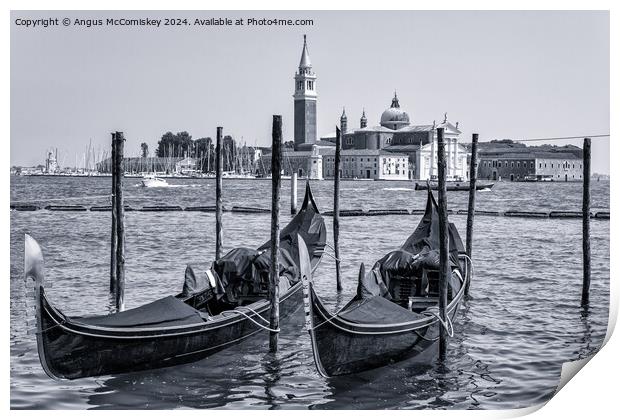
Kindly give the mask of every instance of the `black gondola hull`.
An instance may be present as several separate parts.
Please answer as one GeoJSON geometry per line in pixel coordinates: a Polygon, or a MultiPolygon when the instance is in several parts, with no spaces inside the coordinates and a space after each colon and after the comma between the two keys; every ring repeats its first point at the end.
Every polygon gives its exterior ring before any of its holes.
{"type": "MultiPolygon", "coordinates": [[[[263,295],[256,294],[251,298],[260,298],[256,302],[234,306],[229,302],[224,302],[220,308],[210,312],[204,303],[215,295],[216,285],[209,279],[209,284],[194,292],[191,288],[176,297],[169,297],[119,314],[79,318],[66,316],[48,301],[44,290],[43,257],[39,244],[30,236],[25,235],[25,279],[34,279],[37,326],[37,347],[42,367],[50,377],[67,379],[116,374],[175,365],[201,359],[256,334],[267,334],[271,308],[269,302],[263,295]]],[[[288,276],[284,275],[292,285],[280,297],[279,318],[285,318],[296,312],[302,304],[302,284],[294,279],[298,240],[308,244],[310,251],[310,268],[313,272],[321,261],[326,241],[325,224],[315,203],[308,183],[302,208],[280,233],[280,251],[289,257],[288,276]]],[[[268,242],[257,249],[261,252],[268,252],[272,245],[268,242]]]]}
{"type": "MultiPolygon", "coordinates": [[[[269,334],[244,316],[236,314],[214,322],[208,322],[194,327],[174,328],[167,331],[142,331],[135,329],[126,332],[97,330],[78,324],[72,323],[48,303],[43,292],[41,294],[41,305],[42,311],[39,355],[42,365],[48,374],[54,378],[73,379],[84,377],[116,374],[163,367],[196,361],[208,356],[258,333],[269,334]]],[[[282,298],[280,304],[280,317],[285,318],[297,312],[302,303],[301,284],[297,283],[282,298]]],[[[269,318],[270,304],[266,303],[256,310],[265,318],[269,318]]],[[[254,321],[261,322],[257,317],[253,316],[254,321]]]]}
{"type": "MultiPolygon", "coordinates": [[[[331,314],[324,306],[311,286],[311,311],[313,329],[310,331],[316,365],[320,373],[326,377],[346,375],[370,370],[408,359],[414,359],[419,364],[430,363],[437,355],[437,340],[441,326],[436,320],[430,320],[424,325],[419,327],[402,325],[397,327],[393,325],[366,327],[348,323],[336,315],[331,314]]],[[[448,312],[452,318],[457,310],[459,304],[455,301],[448,312]]]]}
{"type": "MultiPolygon", "coordinates": [[[[415,331],[391,334],[376,334],[360,335],[337,327],[337,321],[333,324],[326,322],[330,325],[325,325],[313,332],[315,341],[318,348],[317,357],[317,365],[321,366],[324,376],[340,376],[369,370],[421,355],[436,341],[421,338],[428,334],[433,334],[434,327],[428,327],[415,331]]],[[[327,320],[321,315],[317,315],[318,310],[315,306],[313,321],[318,324],[327,320]]],[[[437,333],[433,336],[428,337],[436,337],[437,333]]]]}

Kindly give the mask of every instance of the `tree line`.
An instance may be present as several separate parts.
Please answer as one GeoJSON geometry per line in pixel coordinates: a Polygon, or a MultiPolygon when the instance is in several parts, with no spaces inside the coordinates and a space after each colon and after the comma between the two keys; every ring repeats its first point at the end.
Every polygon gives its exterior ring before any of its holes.
{"type": "MultiPolygon", "coordinates": [[[[194,140],[190,134],[186,131],[178,132],[175,134],[169,131],[164,133],[158,143],[155,151],[155,155],[160,158],[185,158],[187,157],[196,159],[200,170],[204,172],[211,172],[215,170],[215,143],[211,137],[203,137],[194,140]]],[[[254,148],[243,145],[238,145],[235,139],[229,135],[225,135],[222,140],[223,170],[239,172],[248,171],[255,172],[254,152],[254,148]]],[[[148,145],[144,142],[141,146],[142,152],[142,157],[148,157],[148,145]]]]}

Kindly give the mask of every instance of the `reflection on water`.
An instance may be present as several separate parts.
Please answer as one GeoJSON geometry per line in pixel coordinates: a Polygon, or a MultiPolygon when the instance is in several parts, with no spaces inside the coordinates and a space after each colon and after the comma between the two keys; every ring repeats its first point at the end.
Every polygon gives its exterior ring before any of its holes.
{"type": "MultiPolygon", "coordinates": [[[[63,213],[41,211],[11,213],[11,407],[16,408],[226,408],[239,409],[304,408],[322,409],[355,408],[516,408],[541,403],[553,395],[563,362],[588,356],[600,347],[606,330],[609,298],[609,221],[592,220],[592,270],[591,303],[585,311],[580,308],[581,276],[580,220],[520,219],[477,216],[473,257],[476,269],[470,296],[458,316],[445,364],[420,366],[411,360],[353,376],[324,379],[316,372],[301,310],[283,323],[278,354],[268,354],[267,333],[262,333],[208,358],[191,364],[122,375],[55,382],[45,376],[38,361],[35,337],[27,331],[34,326],[31,292],[22,279],[23,233],[31,233],[42,245],[46,261],[48,292],[53,302],[66,313],[76,315],[108,313],[111,305],[108,293],[109,213],[63,213]]],[[[130,308],[180,291],[185,263],[208,265],[214,254],[214,215],[210,213],[156,213],[126,212],[127,270],[126,306],[130,308]]],[[[407,238],[422,216],[396,216],[341,218],[341,254],[344,292],[336,294],[335,265],[331,258],[324,258],[315,275],[316,289],[331,311],[339,309],[354,295],[360,262],[368,267],[407,238]]],[[[477,195],[477,208],[485,210],[580,210],[580,184],[533,184],[497,183],[493,190],[477,195]]],[[[410,182],[382,182],[344,181],[340,208],[423,208],[426,192],[412,190],[410,182]]],[[[109,179],[87,179],[18,177],[11,180],[11,199],[15,201],[71,196],[100,195],[109,192],[109,179]]],[[[126,184],[129,205],[213,205],[213,189],[207,180],[173,180],[192,188],[143,189],[126,184]]],[[[269,214],[224,214],[224,247],[257,246],[269,237],[269,214]]],[[[224,193],[228,204],[269,208],[271,184],[264,181],[224,180],[224,193]]],[[[595,182],[592,187],[593,211],[609,209],[609,183],[595,182]]],[[[313,187],[319,208],[326,211],[332,204],[331,182],[315,182],[313,187]]],[[[467,208],[467,193],[455,192],[448,195],[451,209],[467,208]]],[[[289,188],[285,184],[282,193],[283,224],[288,221],[289,188]]],[[[464,235],[466,218],[456,214],[450,217],[464,235]]],[[[331,217],[326,222],[331,238],[331,217]]]]}

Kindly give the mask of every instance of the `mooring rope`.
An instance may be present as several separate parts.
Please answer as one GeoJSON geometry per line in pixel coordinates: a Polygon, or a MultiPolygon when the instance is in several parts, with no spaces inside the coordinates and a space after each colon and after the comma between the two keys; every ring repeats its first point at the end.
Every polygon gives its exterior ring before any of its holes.
{"type": "Polygon", "coordinates": [[[443,320],[439,313],[439,307],[432,307],[422,312],[422,314],[426,314],[435,317],[446,331],[451,339],[454,335],[454,330],[451,318],[448,313],[446,317],[446,321],[443,320]],[[437,309],[437,313],[434,312],[434,309],[437,309]]]}
{"type": "MultiPolygon", "coordinates": [[[[468,265],[470,269],[468,275],[469,273],[467,281],[470,282],[474,274],[474,265],[472,259],[466,254],[462,254],[463,258],[464,256],[468,262],[468,265]]],[[[462,281],[462,276],[461,279],[462,281]]]]}
{"type": "Polygon", "coordinates": [[[324,251],[323,254],[328,256],[336,261],[340,262],[340,259],[329,253],[324,251]]]}
{"type": "MultiPolygon", "coordinates": [[[[263,325],[254,320],[254,319],[245,313],[239,310],[235,309],[229,309],[231,310],[222,311],[221,314],[230,313],[236,313],[243,316],[252,322],[259,327],[265,330],[270,332],[279,333],[281,329],[273,329],[269,327],[263,325]]],[[[257,312],[252,309],[248,307],[244,308],[252,312],[261,319],[266,322],[269,323],[269,321],[268,321],[257,312]]]]}

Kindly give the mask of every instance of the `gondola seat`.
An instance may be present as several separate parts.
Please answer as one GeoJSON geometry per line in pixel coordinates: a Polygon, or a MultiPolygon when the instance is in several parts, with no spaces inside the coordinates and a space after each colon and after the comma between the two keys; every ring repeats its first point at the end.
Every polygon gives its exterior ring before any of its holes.
{"type": "Polygon", "coordinates": [[[89,326],[93,326],[113,328],[145,328],[188,325],[205,322],[205,320],[199,311],[186,304],[173,296],[169,296],[145,305],[125,311],[108,315],[85,317],[79,317],[71,318],[72,322],[89,326]]]}

